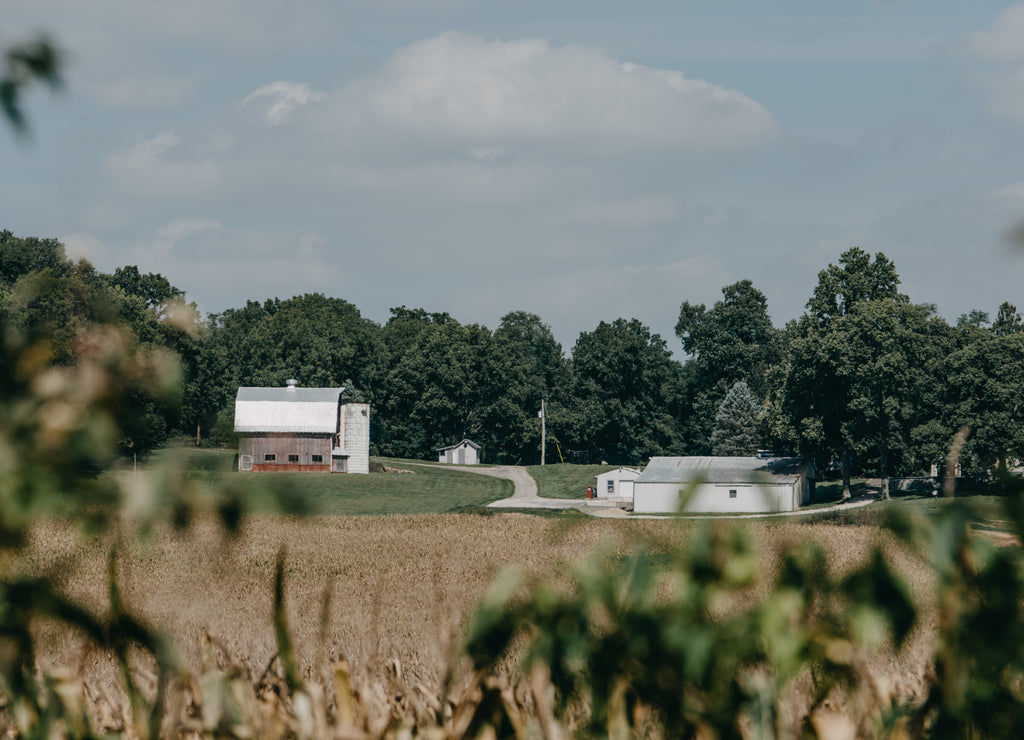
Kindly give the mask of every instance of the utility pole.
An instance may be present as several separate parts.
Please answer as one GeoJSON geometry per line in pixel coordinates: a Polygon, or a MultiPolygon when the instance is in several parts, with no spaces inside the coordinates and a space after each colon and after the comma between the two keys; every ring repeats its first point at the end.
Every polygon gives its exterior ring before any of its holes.
{"type": "Polygon", "coordinates": [[[540,461],[541,467],[545,465],[546,430],[546,418],[545,399],[542,398],[542,404],[541,409],[538,415],[541,420],[541,454],[540,461]]]}

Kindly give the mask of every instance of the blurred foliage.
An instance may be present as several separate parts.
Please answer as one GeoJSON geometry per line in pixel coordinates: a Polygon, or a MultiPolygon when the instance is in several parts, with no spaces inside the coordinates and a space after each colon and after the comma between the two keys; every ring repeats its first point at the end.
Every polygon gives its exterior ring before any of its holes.
{"type": "MultiPolygon", "coordinates": [[[[624,556],[613,552],[579,566],[571,589],[561,590],[510,573],[498,580],[480,604],[467,630],[466,651],[480,677],[491,675],[516,655],[534,701],[534,731],[545,737],[559,736],[543,729],[553,726],[582,737],[781,738],[1018,738],[1024,728],[1024,563],[1019,542],[1024,535],[1024,497],[1020,489],[1003,499],[1017,542],[1001,547],[971,531],[972,507],[953,499],[932,520],[912,519],[896,510],[887,526],[911,553],[935,570],[936,587],[928,602],[917,603],[880,546],[857,568],[835,575],[819,545],[809,542],[790,543],[781,554],[781,565],[764,586],[764,558],[753,550],[745,529],[720,523],[704,526],[685,549],[670,549],[652,541],[624,556]],[[886,677],[873,674],[868,656],[900,651],[927,609],[938,613],[935,645],[922,696],[896,696],[886,677]],[[802,692],[806,709],[794,716],[794,692],[802,692]]],[[[508,701],[491,729],[509,725],[521,710],[508,701]]]]}
{"type": "Polygon", "coordinates": [[[55,91],[62,87],[61,71],[63,66],[63,55],[51,40],[43,35],[34,40],[9,47],[3,51],[3,61],[0,70],[0,107],[4,116],[17,134],[24,136],[28,134],[28,126],[23,110],[23,97],[26,90],[36,83],[43,83],[55,91]]]}

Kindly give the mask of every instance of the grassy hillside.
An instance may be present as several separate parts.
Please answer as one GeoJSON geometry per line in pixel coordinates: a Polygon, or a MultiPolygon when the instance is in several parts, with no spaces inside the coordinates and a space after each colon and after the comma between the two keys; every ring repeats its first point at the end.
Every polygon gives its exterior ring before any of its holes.
{"type": "MultiPolygon", "coordinates": [[[[271,510],[275,500],[288,502],[287,508],[315,515],[365,515],[442,513],[486,504],[513,494],[511,481],[453,471],[440,466],[406,466],[411,473],[375,473],[368,475],[351,475],[323,473],[234,473],[232,469],[235,454],[234,450],[178,450],[166,451],[164,455],[180,455],[189,475],[203,480],[214,488],[242,483],[252,494],[251,502],[256,510],[271,510]]],[[[401,461],[387,460],[389,466],[401,467],[401,461]]]]}
{"type": "Polygon", "coordinates": [[[587,486],[595,486],[595,476],[599,474],[619,467],[612,465],[591,465],[553,464],[542,466],[528,466],[527,470],[537,483],[539,496],[549,498],[576,499],[585,499],[587,486]]]}

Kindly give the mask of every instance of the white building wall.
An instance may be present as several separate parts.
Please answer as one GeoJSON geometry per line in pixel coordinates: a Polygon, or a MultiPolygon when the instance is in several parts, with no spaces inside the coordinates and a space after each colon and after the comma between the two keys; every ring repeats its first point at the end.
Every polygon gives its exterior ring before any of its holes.
{"type": "Polygon", "coordinates": [[[474,465],[479,464],[479,451],[470,444],[466,443],[452,448],[447,448],[439,452],[438,462],[442,463],[464,465],[474,465]]]}
{"type": "Polygon", "coordinates": [[[791,511],[797,508],[803,493],[803,484],[799,481],[791,484],[747,484],[703,483],[692,489],[681,483],[635,483],[634,496],[634,513],[674,513],[680,511],[680,504],[685,496],[685,513],[743,513],[791,511]],[[735,492],[735,496],[730,496],[731,491],[735,492]]]}
{"type": "Polygon", "coordinates": [[[596,476],[595,493],[597,498],[620,497],[633,497],[633,481],[640,475],[639,471],[620,468],[603,473],[596,476]],[[610,480],[612,484],[612,491],[608,485],[610,480]]]}
{"type": "Polygon", "coordinates": [[[364,403],[351,403],[341,406],[341,437],[343,452],[348,455],[347,468],[348,473],[369,474],[369,405],[364,403]]]}

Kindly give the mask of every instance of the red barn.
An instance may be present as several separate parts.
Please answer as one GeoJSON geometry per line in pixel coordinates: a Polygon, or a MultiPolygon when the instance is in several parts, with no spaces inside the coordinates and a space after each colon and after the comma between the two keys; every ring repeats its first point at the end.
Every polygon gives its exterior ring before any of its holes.
{"type": "Polygon", "coordinates": [[[234,430],[239,434],[239,471],[334,472],[368,473],[369,419],[369,405],[359,403],[341,404],[342,388],[298,388],[296,380],[289,380],[286,388],[239,387],[236,397],[234,430]]]}

